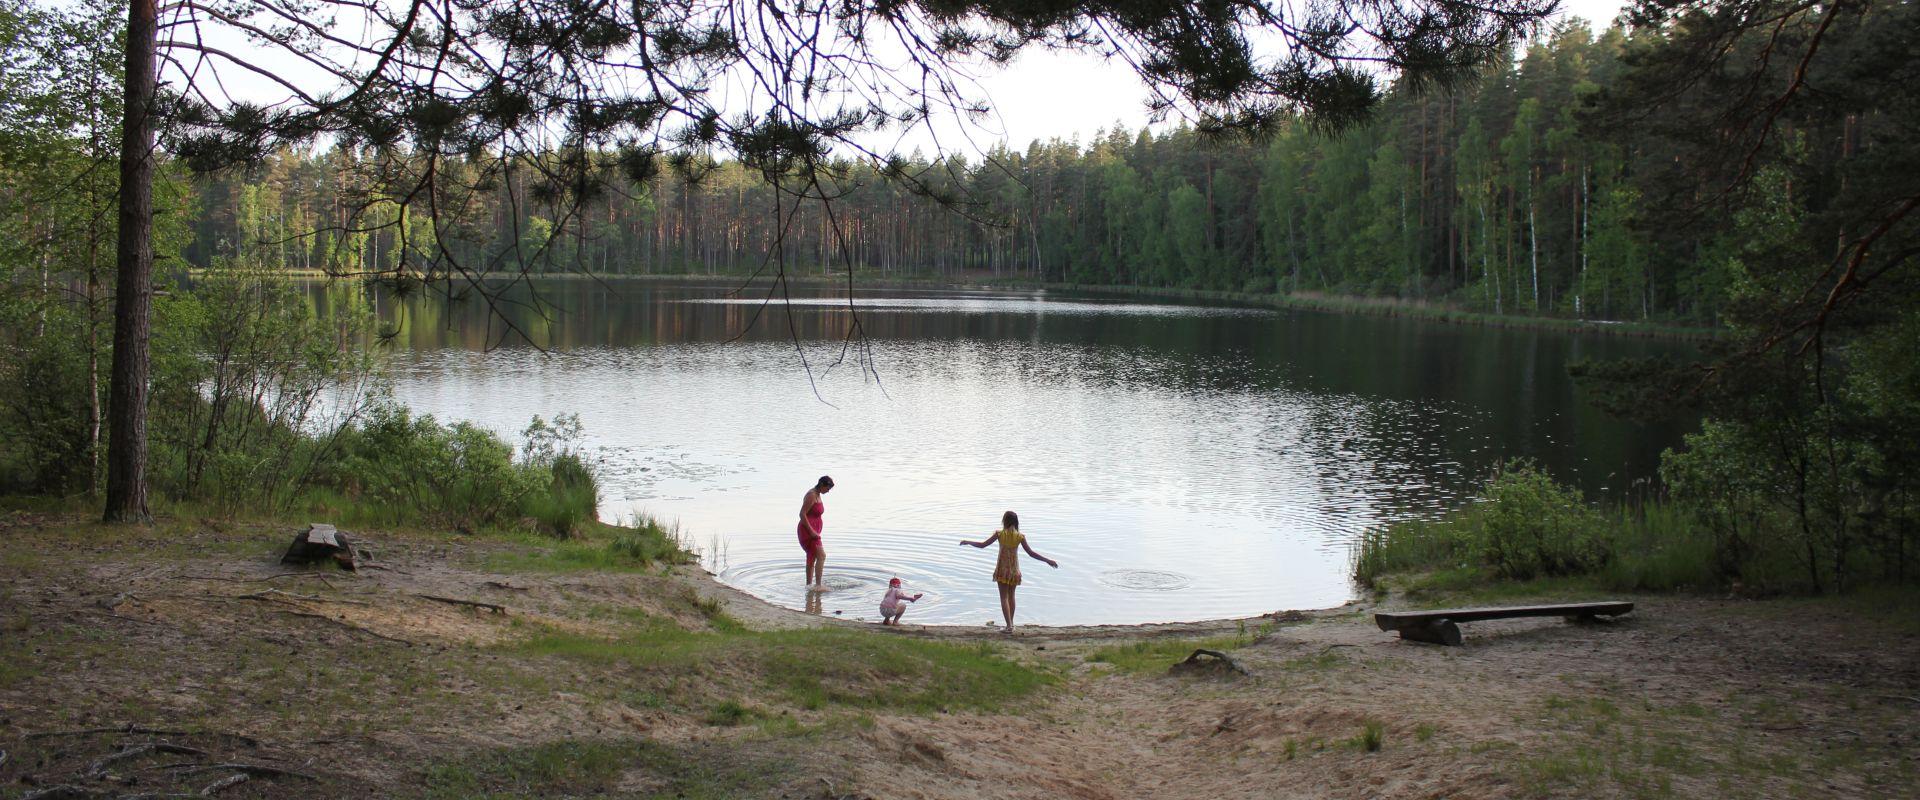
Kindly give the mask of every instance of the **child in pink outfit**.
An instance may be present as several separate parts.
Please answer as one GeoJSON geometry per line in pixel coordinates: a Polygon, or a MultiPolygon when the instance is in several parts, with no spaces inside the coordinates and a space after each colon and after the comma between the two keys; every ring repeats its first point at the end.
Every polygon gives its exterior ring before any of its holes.
{"type": "Polygon", "coordinates": [[[924,594],[906,595],[902,589],[900,579],[896,577],[890,580],[888,589],[880,605],[880,610],[883,617],[882,624],[897,624],[905,609],[904,602],[917,602],[924,594]]]}

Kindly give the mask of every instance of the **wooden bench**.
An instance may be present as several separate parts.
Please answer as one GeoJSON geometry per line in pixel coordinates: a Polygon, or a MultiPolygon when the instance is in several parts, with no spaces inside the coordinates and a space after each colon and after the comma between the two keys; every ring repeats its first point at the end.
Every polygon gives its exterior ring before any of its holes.
{"type": "Polygon", "coordinates": [[[1613,617],[1631,612],[1635,604],[1625,601],[1603,601],[1596,602],[1527,606],[1472,608],[1416,611],[1376,612],[1375,619],[1381,631],[1397,631],[1402,639],[1454,646],[1459,646],[1463,641],[1457,624],[1490,619],[1561,616],[1572,622],[1593,622],[1600,616],[1613,617]]]}

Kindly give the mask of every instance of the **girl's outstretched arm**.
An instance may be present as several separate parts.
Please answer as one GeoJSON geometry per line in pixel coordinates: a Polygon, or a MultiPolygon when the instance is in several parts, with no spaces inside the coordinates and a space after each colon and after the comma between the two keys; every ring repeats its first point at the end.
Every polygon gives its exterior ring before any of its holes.
{"type": "Polygon", "coordinates": [[[978,542],[962,540],[958,543],[963,546],[972,546],[978,548],[985,548],[994,541],[994,537],[991,536],[978,542]]]}
{"type": "Polygon", "coordinates": [[[1030,556],[1054,568],[1058,568],[1059,564],[1055,561],[1035,552],[1023,538],[1021,545],[1023,550],[1030,556]]]}

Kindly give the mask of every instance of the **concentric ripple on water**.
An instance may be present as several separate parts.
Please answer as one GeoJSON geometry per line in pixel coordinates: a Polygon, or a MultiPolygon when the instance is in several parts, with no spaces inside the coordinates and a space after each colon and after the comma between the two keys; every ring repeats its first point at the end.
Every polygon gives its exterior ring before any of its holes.
{"type": "Polygon", "coordinates": [[[1135,569],[1109,570],[1101,574],[1098,579],[1102,583],[1116,588],[1135,591],[1164,592],[1186,589],[1193,583],[1190,577],[1177,573],[1157,570],[1135,569]]]}

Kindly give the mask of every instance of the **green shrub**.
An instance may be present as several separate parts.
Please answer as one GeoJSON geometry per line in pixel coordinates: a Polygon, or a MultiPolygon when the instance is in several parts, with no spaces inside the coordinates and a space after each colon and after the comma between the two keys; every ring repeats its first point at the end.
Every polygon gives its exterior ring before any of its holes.
{"type": "Polygon", "coordinates": [[[547,532],[559,538],[569,538],[577,534],[585,522],[598,520],[597,510],[599,497],[596,479],[579,456],[572,453],[565,453],[554,458],[546,468],[551,475],[547,491],[529,493],[522,504],[524,513],[533,519],[547,532]]]}
{"type": "Polygon", "coordinates": [[[1405,521],[1364,532],[1354,552],[1353,573],[1356,582],[1371,588],[1382,575],[1419,570],[1487,570],[1497,577],[1512,580],[1588,574],[1610,563],[1613,555],[1608,522],[1602,514],[1584,504],[1578,491],[1558,484],[1528,460],[1506,463],[1483,488],[1474,502],[1438,521],[1405,521]]]}
{"type": "Polygon", "coordinates": [[[1472,546],[1475,558],[1503,578],[1524,580],[1536,577],[1584,574],[1605,564],[1610,554],[1605,538],[1604,521],[1595,510],[1585,505],[1578,490],[1559,485],[1529,460],[1517,460],[1504,465],[1483,491],[1481,512],[1472,546]]]}
{"type": "Polygon", "coordinates": [[[375,408],[364,423],[343,434],[337,446],[340,456],[331,470],[317,477],[320,484],[334,486],[364,505],[383,510],[391,522],[419,521],[468,531],[514,524],[527,497],[551,484],[551,474],[513,463],[513,448],[487,430],[462,422],[446,427],[429,415],[417,417],[403,407],[384,405],[375,408]]]}

